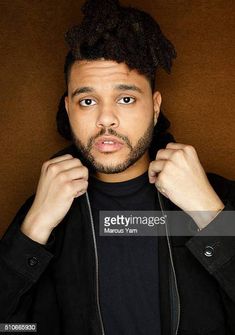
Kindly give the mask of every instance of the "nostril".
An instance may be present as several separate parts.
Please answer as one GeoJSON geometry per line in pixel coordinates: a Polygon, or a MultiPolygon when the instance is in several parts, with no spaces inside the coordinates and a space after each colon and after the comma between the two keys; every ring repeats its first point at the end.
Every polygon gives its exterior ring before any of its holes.
{"type": "Polygon", "coordinates": [[[105,121],[106,120],[101,121],[103,120],[99,120],[97,123],[97,126],[100,127],[106,128],[111,127],[117,127],[119,123],[117,122],[119,121],[114,122],[110,122],[107,120],[105,121]]]}

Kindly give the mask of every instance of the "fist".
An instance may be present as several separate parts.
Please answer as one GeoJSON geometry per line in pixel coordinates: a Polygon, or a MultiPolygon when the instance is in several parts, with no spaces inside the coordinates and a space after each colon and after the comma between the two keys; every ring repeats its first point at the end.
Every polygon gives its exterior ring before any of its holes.
{"type": "Polygon", "coordinates": [[[190,211],[215,211],[222,208],[223,204],[209,182],[205,172],[199,160],[196,151],[193,146],[176,143],[168,143],[165,149],[162,149],[157,152],[156,159],[150,163],[149,170],[149,179],[150,183],[154,183],[160,192],[168,198],[179,207],[190,215],[190,211]]]}
{"type": "Polygon", "coordinates": [[[68,154],[50,160],[44,163],[41,170],[41,173],[37,189],[35,199],[26,217],[26,222],[30,222],[35,227],[36,226],[42,230],[49,232],[60,223],[68,211],[74,199],[86,192],[88,185],[88,169],[84,166],[82,164],[79,159],[78,159],[68,154]]]}

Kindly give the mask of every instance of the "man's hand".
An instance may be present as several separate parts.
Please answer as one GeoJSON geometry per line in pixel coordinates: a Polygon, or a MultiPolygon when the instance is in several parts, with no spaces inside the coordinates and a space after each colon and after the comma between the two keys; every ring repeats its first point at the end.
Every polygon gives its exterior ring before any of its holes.
{"type": "Polygon", "coordinates": [[[22,232],[37,242],[45,244],[51,232],[62,220],[68,211],[74,199],[86,192],[88,185],[88,169],[82,165],[79,159],[74,158],[68,154],[49,160],[43,164],[35,198],[33,203],[21,227],[22,232]]]}
{"type": "Polygon", "coordinates": [[[200,229],[204,228],[215,217],[218,212],[224,208],[224,205],[212,187],[200,162],[195,149],[191,146],[177,143],[168,143],[165,149],[162,149],[157,152],[156,159],[150,163],[149,170],[149,179],[150,183],[154,183],[160,192],[193,218],[200,229]]]}

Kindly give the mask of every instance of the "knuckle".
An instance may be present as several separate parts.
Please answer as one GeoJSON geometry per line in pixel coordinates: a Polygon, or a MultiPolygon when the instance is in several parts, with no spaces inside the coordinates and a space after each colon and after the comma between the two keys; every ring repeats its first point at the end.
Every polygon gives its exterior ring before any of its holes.
{"type": "Polygon", "coordinates": [[[157,151],[156,158],[157,158],[163,153],[165,149],[160,149],[157,151]]]}
{"type": "Polygon", "coordinates": [[[169,160],[164,164],[164,168],[167,172],[168,171],[172,170],[173,166],[173,163],[169,160]]]}
{"type": "Polygon", "coordinates": [[[183,153],[183,149],[179,149],[177,150],[174,152],[173,152],[172,156],[175,158],[181,158],[182,157],[184,152],[183,153]]]}
{"type": "Polygon", "coordinates": [[[58,174],[58,178],[57,176],[59,182],[62,183],[66,181],[67,180],[67,176],[65,172],[62,172],[58,174]]]}
{"type": "Polygon", "coordinates": [[[152,169],[153,169],[154,166],[156,161],[154,160],[155,161],[151,161],[149,165],[149,168],[152,169]]]}
{"type": "Polygon", "coordinates": [[[54,175],[58,173],[59,169],[58,165],[54,163],[50,164],[48,166],[48,172],[54,175]]]}
{"type": "Polygon", "coordinates": [[[191,145],[186,145],[185,148],[186,153],[187,151],[191,153],[192,153],[196,152],[195,148],[191,145]]]}
{"type": "Polygon", "coordinates": [[[169,142],[166,146],[166,148],[168,148],[174,146],[175,143],[173,142],[169,142]]]}
{"type": "Polygon", "coordinates": [[[86,177],[88,176],[89,172],[88,168],[84,166],[83,167],[84,173],[86,177]]]}
{"type": "Polygon", "coordinates": [[[81,161],[77,158],[73,158],[74,161],[79,165],[81,165],[81,161]]]}
{"type": "Polygon", "coordinates": [[[42,165],[41,170],[42,172],[46,170],[47,170],[48,167],[50,163],[50,161],[45,161],[42,165]]]}
{"type": "Polygon", "coordinates": [[[47,168],[47,166],[46,162],[44,162],[41,167],[41,173],[45,172],[47,168]]]}

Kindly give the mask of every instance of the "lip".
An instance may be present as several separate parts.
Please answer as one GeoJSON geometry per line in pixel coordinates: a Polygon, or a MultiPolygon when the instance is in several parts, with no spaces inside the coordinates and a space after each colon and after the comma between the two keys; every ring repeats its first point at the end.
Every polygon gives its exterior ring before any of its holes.
{"type": "Polygon", "coordinates": [[[100,137],[96,140],[94,145],[97,150],[101,152],[114,152],[120,150],[124,145],[124,143],[115,137],[111,136],[104,136],[100,137]]]}

